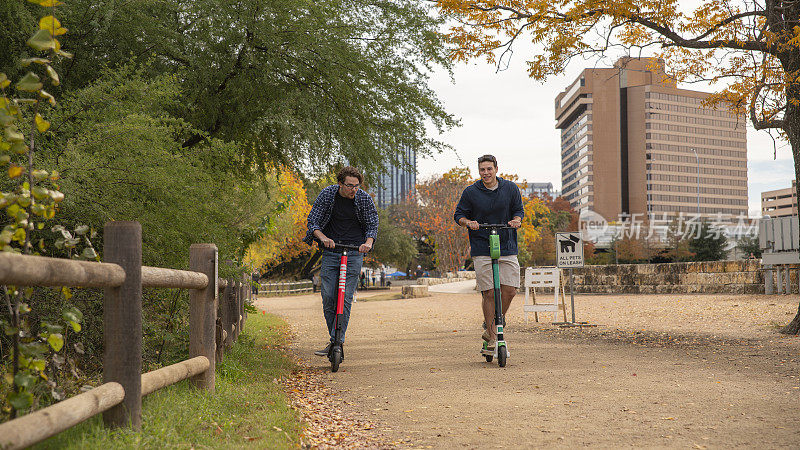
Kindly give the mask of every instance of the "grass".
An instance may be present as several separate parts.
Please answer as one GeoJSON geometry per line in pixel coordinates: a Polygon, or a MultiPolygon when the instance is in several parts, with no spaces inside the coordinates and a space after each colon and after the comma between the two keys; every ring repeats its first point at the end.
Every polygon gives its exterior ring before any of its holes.
{"type": "Polygon", "coordinates": [[[280,384],[272,380],[289,374],[295,365],[285,352],[288,329],[287,324],[275,315],[250,314],[246,323],[245,331],[231,350],[225,354],[224,362],[217,366],[215,394],[209,394],[196,390],[185,381],[169,386],[144,398],[142,431],[125,430],[110,430],[103,427],[101,414],[34,447],[35,448],[83,449],[158,448],[170,447],[189,448],[239,448],[243,447],[274,448],[298,447],[300,442],[301,423],[297,414],[290,406],[280,384]]]}

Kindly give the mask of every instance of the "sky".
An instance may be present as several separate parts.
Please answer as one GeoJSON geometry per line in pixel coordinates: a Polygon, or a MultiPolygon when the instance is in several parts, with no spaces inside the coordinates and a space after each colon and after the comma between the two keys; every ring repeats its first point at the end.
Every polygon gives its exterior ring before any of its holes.
{"type": "MultiPolygon", "coordinates": [[[[429,84],[449,112],[461,120],[461,126],[437,137],[455,149],[429,158],[420,158],[418,162],[418,179],[423,179],[445,172],[453,167],[467,165],[477,179],[477,157],[489,153],[497,156],[499,172],[516,174],[529,182],[552,182],[555,189],[560,190],[560,131],[555,128],[554,105],[555,97],[587,67],[611,67],[614,59],[581,61],[573,61],[562,76],[552,77],[543,83],[528,77],[525,68],[525,56],[520,46],[512,59],[508,69],[500,72],[483,60],[454,66],[454,82],[445,71],[435,73],[429,84]]],[[[781,140],[777,145],[777,159],[773,159],[773,141],[765,131],[755,131],[748,122],[748,176],[749,210],[751,216],[760,216],[760,195],[762,191],[790,187],[794,174],[790,146],[781,140]]],[[[678,84],[679,88],[711,92],[711,87],[678,84]]]]}

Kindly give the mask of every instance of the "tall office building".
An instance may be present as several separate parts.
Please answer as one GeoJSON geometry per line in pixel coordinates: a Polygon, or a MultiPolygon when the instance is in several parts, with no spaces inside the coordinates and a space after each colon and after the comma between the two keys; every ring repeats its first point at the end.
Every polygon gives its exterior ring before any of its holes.
{"type": "Polygon", "coordinates": [[[406,200],[409,193],[415,188],[416,180],[416,151],[410,148],[400,149],[399,159],[401,164],[388,166],[386,171],[378,176],[378,183],[371,190],[375,195],[375,203],[378,208],[384,208],[392,204],[400,203],[406,200]]]}
{"type": "Polygon", "coordinates": [[[561,129],[562,193],[578,211],[593,210],[608,220],[616,220],[622,215],[655,213],[659,218],[663,214],[673,217],[681,213],[713,216],[719,213],[735,215],[747,215],[747,171],[745,118],[731,115],[727,110],[704,108],[700,102],[710,94],[677,88],[675,81],[663,72],[663,62],[652,58],[624,58],[617,61],[613,68],[585,69],[575,81],[555,98],[556,128],[561,129]]]}
{"type": "Polygon", "coordinates": [[[761,212],[762,216],[768,216],[773,218],[780,217],[789,217],[798,215],[797,189],[795,180],[792,180],[792,186],[789,188],[761,192],[761,212]]]}

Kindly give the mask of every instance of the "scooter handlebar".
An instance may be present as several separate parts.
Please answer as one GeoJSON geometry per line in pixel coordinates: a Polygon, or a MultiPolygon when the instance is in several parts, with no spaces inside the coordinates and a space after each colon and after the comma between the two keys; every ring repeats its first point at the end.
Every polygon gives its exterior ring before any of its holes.
{"type": "Polygon", "coordinates": [[[479,229],[489,229],[493,228],[506,229],[510,229],[515,228],[507,224],[479,224],[479,229]]]}
{"type": "Polygon", "coordinates": [[[361,246],[347,244],[335,243],[336,244],[332,250],[340,249],[338,250],[359,250],[361,246]]]}

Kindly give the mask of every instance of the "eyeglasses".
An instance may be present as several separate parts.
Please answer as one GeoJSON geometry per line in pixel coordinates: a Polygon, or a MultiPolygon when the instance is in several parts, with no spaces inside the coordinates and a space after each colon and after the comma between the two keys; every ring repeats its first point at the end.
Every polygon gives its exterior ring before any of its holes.
{"type": "Polygon", "coordinates": [[[344,186],[350,189],[356,189],[360,187],[360,183],[358,184],[353,184],[343,183],[344,186]]]}

